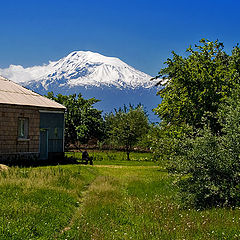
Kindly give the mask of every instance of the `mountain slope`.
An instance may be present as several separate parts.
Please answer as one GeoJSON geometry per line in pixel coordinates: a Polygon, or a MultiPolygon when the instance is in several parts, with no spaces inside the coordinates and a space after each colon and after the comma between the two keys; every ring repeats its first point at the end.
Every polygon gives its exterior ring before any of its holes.
{"type": "Polygon", "coordinates": [[[115,108],[119,108],[124,104],[137,104],[142,103],[146,108],[150,116],[150,118],[155,119],[151,111],[159,102],[159,97],[156,97],[157,90],[154,86],[154,81],[150,81],[151,76],[135,69],[117,58],[111,57],[107,57],[97,53],[80,51],[75,51],[58,61],[52,62],[50,61],[47,65],[24,68],[22,66],[10,65],[10,67],[5,69],[0,69],[0,75],[19,83],[28,88],[43,95],[52,90],[56,94],[60,93],[64,95],[76,93],[76,94],[81,93],[84,98],[89,98],[94,97],[101,100],[96,106],[105,112],[111,111],[115,108]]]}
{"type": "Polygon", "coordinates": [[[79,86],[113,87],[112,86],[122,89],[127,88],[135,89],[139,87],[150,88],[153,84],[150,80],[151,76],[137,70],[123,62],[117,58],[104,56],[98,53],[80,51],[76,51],[71,53],[67,56],[55,62],[51,62],[47,65],[24,68],[20,66],[11,65],[8,69],[0,69],[0,75],[15,81],[23,83],[26,86],[31,86],[31,88],[35,85],[40,89],[48,90],[57,87],[69,88],[79,86]]]}

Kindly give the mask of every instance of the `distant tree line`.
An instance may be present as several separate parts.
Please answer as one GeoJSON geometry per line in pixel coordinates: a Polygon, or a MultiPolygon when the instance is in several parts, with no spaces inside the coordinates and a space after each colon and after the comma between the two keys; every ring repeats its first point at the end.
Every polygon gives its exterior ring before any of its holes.
{"type": "Polygon", "coordinates": [[[129,107],[125,106],[122,108],[116,109],[112,112],[108,114],[102,115],[102,111],[96,109],[93,105],[100,101],[94,98],[88,99],[84,99],[81,94],[77,95],[75,94],[67,96],[60,94],[54,96],[53,92],[48,92],[47,97],[63,105],[67,108],[65,115],[65,148],[67,149],[72,145],[79,149],[79,145],[83,144],[87,144],[90,140],[94,139],[100,143],[111,145],[117,147],[121,146],[125,151],[127,156],[127,160],[130,160],[130,153],[147,132],[149,129],[149,123],[147,115],[143,108],[143,106],[139,105],[135,107],[131,105],[129,107]]]}

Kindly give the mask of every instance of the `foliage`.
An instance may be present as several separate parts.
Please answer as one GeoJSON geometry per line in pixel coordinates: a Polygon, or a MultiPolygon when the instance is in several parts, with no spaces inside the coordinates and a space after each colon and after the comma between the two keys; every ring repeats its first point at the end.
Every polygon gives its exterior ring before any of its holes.
{"type": "Polygon", "coordinates": [[[83,143],[87,143],[91,139],[95,138],[101,141],[104,136],[104,124],[103,119],[101,115],[102,112],[94,108],[92,106],[100,100],[93,98],[87,100],[83,98],[80,93],[77,97],[76,94],[67,96],[58,94],[55,98],[53,92],[49,92],[47,97],[54,100],[59,103],[64,105],[67,109],[65,116],[65,145],[68,146],[71,144],[75,144],[78,142],[83,143]]]}
{"type": "Polygon", "coordinates": [[[240,100],[239,95],[236,90],[239,88],[240,72],[240,49],[238,45],[233,48],[231,55],[225,54],[223,44],[218,41],[213,42],[203,39],[193,48],[190,46],[187,50],[188,55],[185,57],[180,56],[173,52],[173,58],[166,61],[167,67],[161,70],[159,74],[156,78],[162,78],[159,83],[163,88],[157,93],[162,97],[162,101],[154,111],[160,116],[162,121],[155,134],[152,138],[153,146],[156,156],[160,159],[166,161],[167,167],[180,173],[184,176],[180,182],[181,194],[186,204],[190,203],[197,207],[228,206],[233,206],[240,205],[239,197],[240,179],[240,174],[239,161],[240,152],[239,148],[240,142],[239,108],[237,104],[240,100]]]}
{"type": "Polygon", "coordinates": [[[114,145],[123,145],[127,154],[127,160],[130,160],[129,156],[131,151],[133,147],[140,139],[144,134],[146,134],[149,126],[147,114],[144,111],[142,106],[138,106],[135,108],[131,105],[128,110],[125,105],[123,109],[115,110],[115,113],[111,113],[105,116],[106,124],[108,130],[109,138],[114,145]]]}
{"type": "Polygon", "coordinates": [[[175,125],[179,125],[185,123],[195,128],[203,127],[202,118],[205,116],[208,120],[212,131],[218,132],[220,129],[216,114],[220,105],[229,95],[233,87],[239,84],[240,68],[240,50],[238,46],[234,47],[231,56],[225,53],[223,44],[218,41],[212,42],[202,39],[199,45],[195,45],[195,48],[189,47],[187,50],[188,56],[184,58],[173,52],[173,58],[166,61],[167,67],[161,70],[156,78],[162,78],[159,83],[164,87],[157,94],[161,96],[162,101],[155,110],[161,119],[168,124],[175,125]]]}
{"type": "Polygon", "coordinates": [[[153,125],[146,138],[146,141],[150,143],[151,147],[151,150],[153,154],[153,159],[161,165],[165,165],[165,169],[166,168],[171,171],[174,170],[174,172],[179,165],[176,163],[177,159],[180,161],[184,154],[182,152],[184,148],[185,139],[192,136],[193,132],[191,127],[186,124],[182,123],[183,124],[179,125],[164,124],[162,121],[161,125],[153,125]]]}
{"type": "Polygon", "coordinates": [[[185,202],[190,203],[197,207],[228,206],[240,206],[240,153],[240,108],[239,104],[240,98],[239,92],[235,92],[232,97],[228,99],[224,105],[223,104],[219,110],[219,114],[220,124],[222,128],[222,134],[220,135],[213,134],[209,128],[200,131],[197,137],[188,139],[185,143],[185,150],[184,154],[186,162],[181,161],[178,163],[182,164],[181,174],[188,176],[180,181],[180,185],[182,192],[182,196],[185,202]]]}

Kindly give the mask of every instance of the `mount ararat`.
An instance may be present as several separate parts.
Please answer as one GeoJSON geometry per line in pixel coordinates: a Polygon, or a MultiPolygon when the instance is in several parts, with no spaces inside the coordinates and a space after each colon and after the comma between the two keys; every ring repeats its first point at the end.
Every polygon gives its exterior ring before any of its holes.
{"type": "Polygon", "coordinates": [[[110,112],[115,108],[119,108],[124,104],[128,105],[130,103],[136,105],[140,102],[145,107],[152,121],[156,120],[151,110],[156,107],[160,100],[160,98],[156,96],[157,89],[154,81],[150,81],[151,76],[136,69],[130,66],[119,59],[114,57],[107,57],[100,54],[88,51],[74,51],[65,57],[57,61],[51,61],[47,64],[40,66],[36,66],[25,68],[19,65],[10,65],[9,68],[1,69],[0,67],[0,75],[16,82],[34,91],[43,95],[52,90],[56,94],[60,93],[64,95],[76,93],[76,94],[81,93],[84,98],[90,98],[94,97],[102,101],[96,104],[96,107],[106,112],[110,112]]]}

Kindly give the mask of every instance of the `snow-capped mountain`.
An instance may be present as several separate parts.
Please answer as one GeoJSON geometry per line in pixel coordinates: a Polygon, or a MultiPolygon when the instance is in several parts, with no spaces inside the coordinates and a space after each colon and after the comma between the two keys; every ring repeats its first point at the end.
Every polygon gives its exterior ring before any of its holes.
{"type": "Polygon", "coordinates": [[[28,68],[23,68],[22,66],[10,65],[10,67],[6,69],[0,69],[0,75],[12,80],[18,82],[35,90],[41,89],[52,90],[57,87],[67,89],[78,86],[83,86],[87,87],[91,86],[98,87],[116,87],[121,89],[128,88],[133,89],[141,87],[145,88],[149,88],[153,86],[153,82],[150,82],[151,76],[137,70],[115,57],[107,57],[100,54],[88,51],[75,51],[58,61],[52,62],[50,61],[48,65],[30,67],[28,68]]]}
{"type": "Polygon", "coordinates": [[[154,81],[150,81],[151,76],[135,69],[117,58],[104,56],[98,53],[94,53],[89,51],[76,51],[71,53],[67,56],[57,61],[51,61],[47,64],[41,66],[37,66],[25,68],[19,65],[10,65],[9,68],[1,69],[0,67],[0,75],[16,82],[34,91],[43,95],[52,90],[56,94],[60,93],[64,95],[81,93],[84,98],[94,98],[101,100],[100,102],[96,104],[96,107],[105,112],[109,112],[116,108],[122,107],[124,103],[127,105],[130,103],[136,105],[140,103],[144,105],[149,114],[152,121],[156,121],[156,119],[150,111],[157,106],[160,101],[160,97],[156,97],[157,88],[153,87],[155,83],[154,81]]]}

